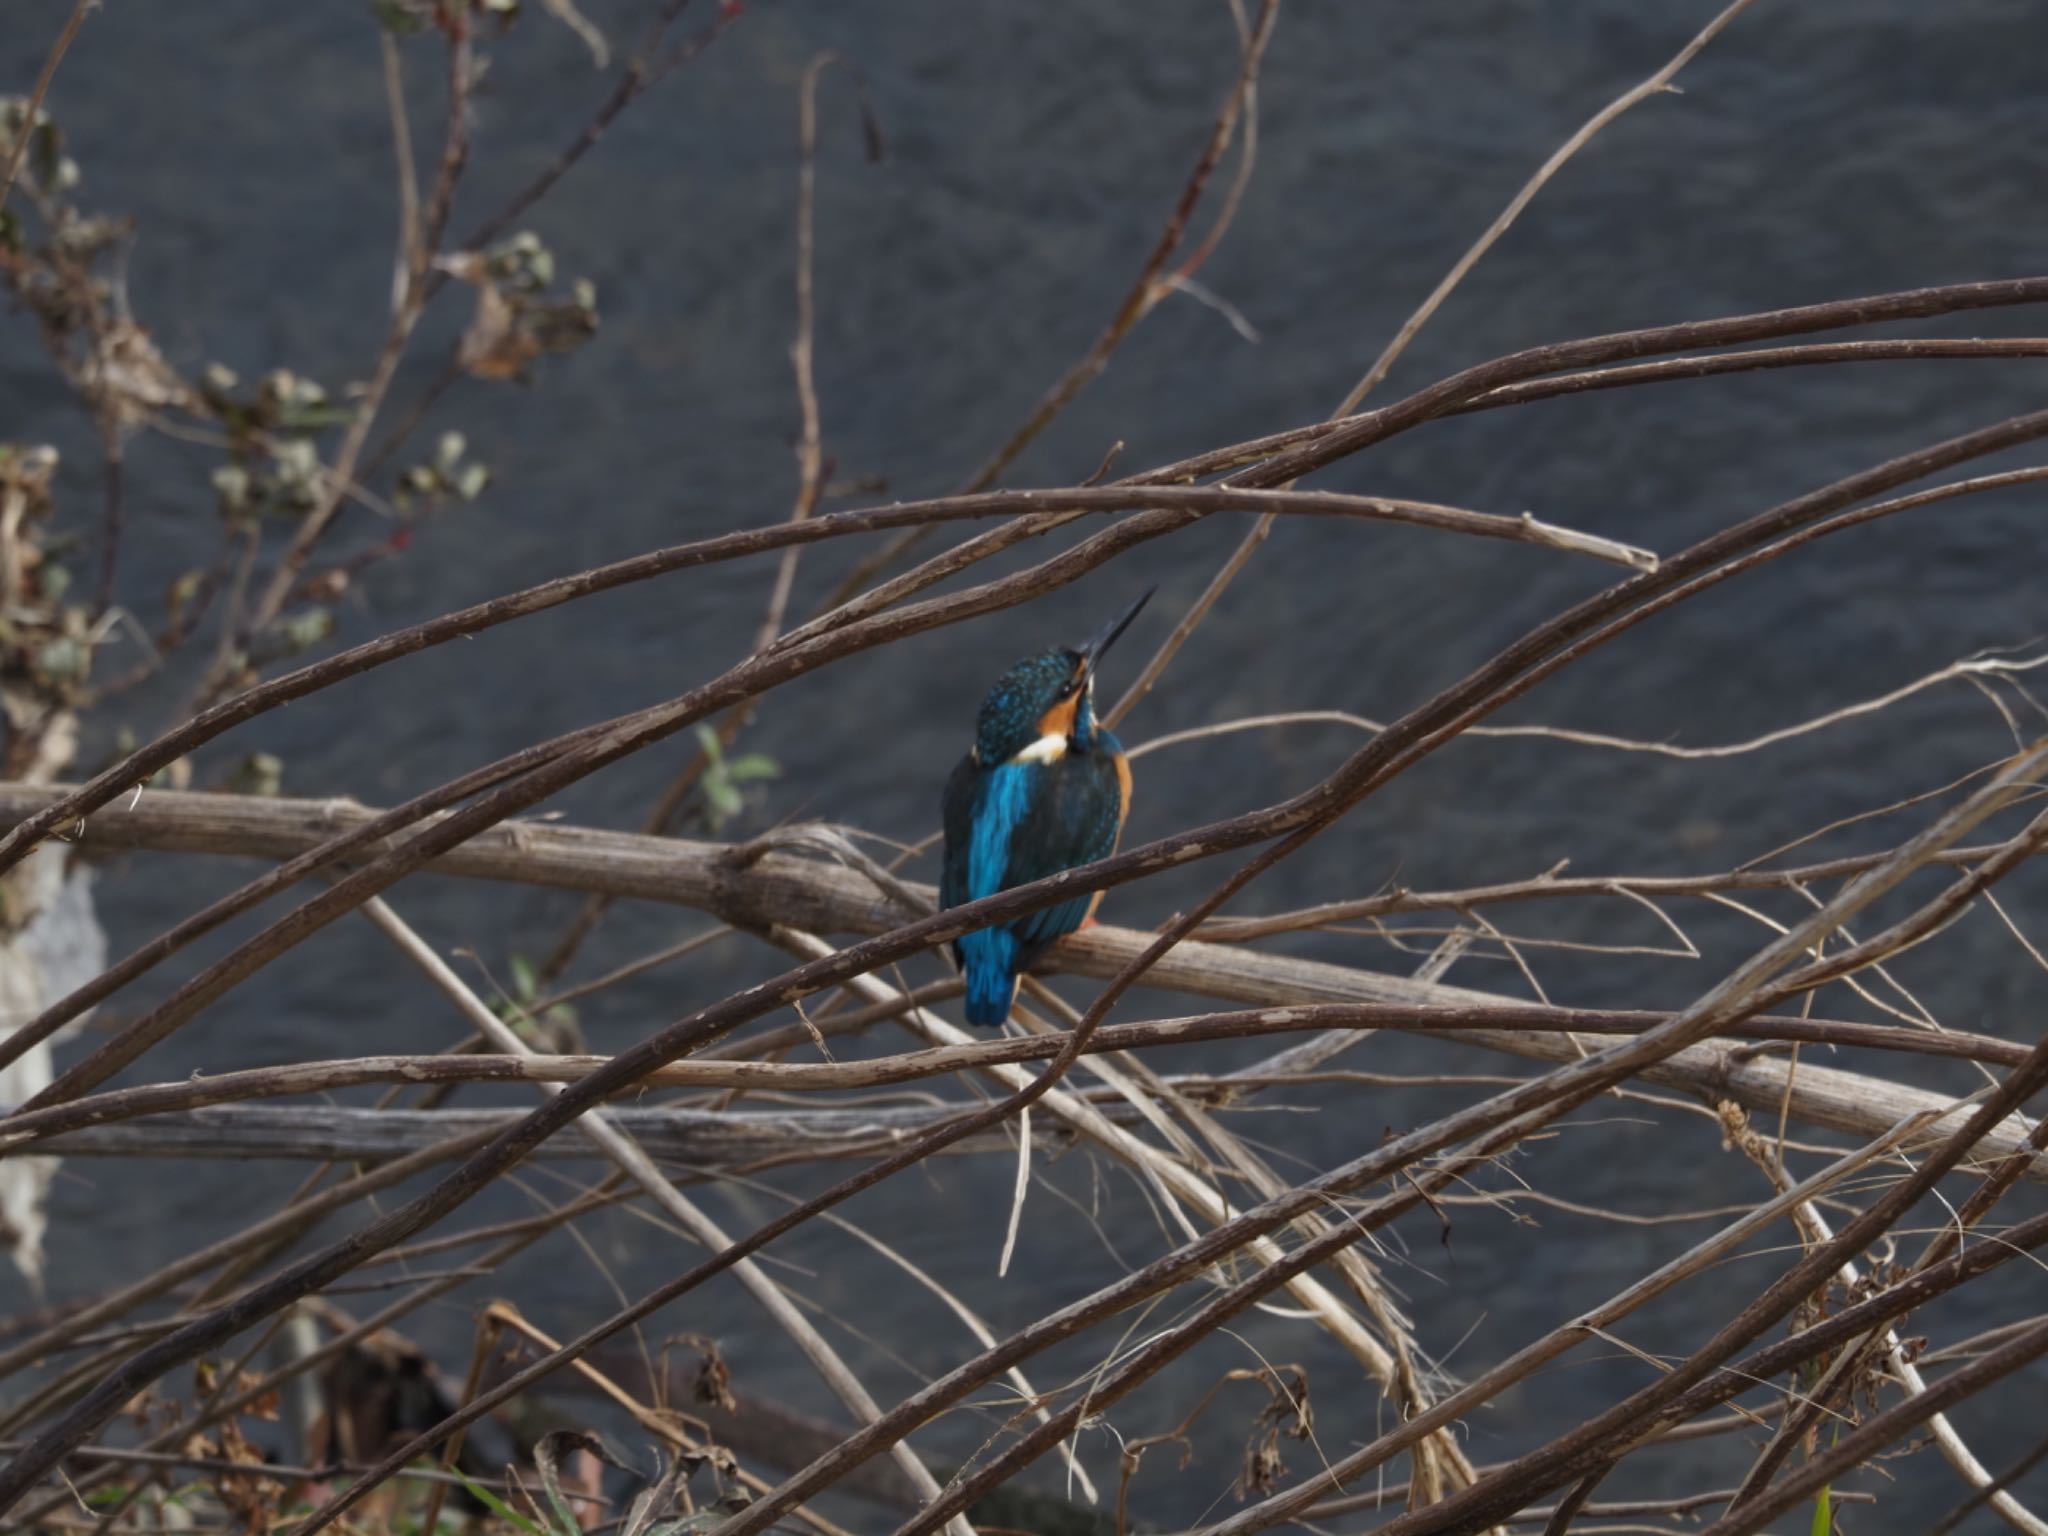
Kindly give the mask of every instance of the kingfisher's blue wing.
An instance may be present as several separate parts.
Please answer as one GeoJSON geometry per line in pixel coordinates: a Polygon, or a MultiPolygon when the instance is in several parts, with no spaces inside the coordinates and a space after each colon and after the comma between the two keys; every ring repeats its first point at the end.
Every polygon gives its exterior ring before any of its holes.
{"type": "Polygon", "coordinates": [[[943,798],[944,847],[940,878],[939,906],[944,910],[968,900],[968,855],[971,841],[974,806],[982,775],[980,767],[971,754],[962,757],[948,779],[943,798]]]}
{"type": "MultiPolygon", "coordinates": [[[[1039,765],[1010,763],[986,767],[970,756],[953,773],[944,800],[946,846],[941,878],[941,898],[947,908],[989,895],[1007,886],[1015,833],[1041,787],[1039,765]]],[[[1021,941],[1013,923],[964,933],[952,946],[966,983],[965,1011],[969,1022],[985,1026],[1000,1026],[1010,1010],[1021,965],[1021,941]]]]}

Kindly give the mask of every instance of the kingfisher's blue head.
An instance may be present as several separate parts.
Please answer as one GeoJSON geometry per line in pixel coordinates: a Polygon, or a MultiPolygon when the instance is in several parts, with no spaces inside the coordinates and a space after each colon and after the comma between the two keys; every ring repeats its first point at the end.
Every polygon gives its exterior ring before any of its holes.
{"type": "Polygon", "coordinates": [[[1080,647],[1059,646],[1017,662],[998,679],[980,707],[974,752],[978,762],[992,767],[1027,753],[1055,757],[1070,747],[1087,747],[1097,730],[1092,701],[1094,673],[1104,653],[1132,621],[1152,594],[1150,589],[1080,647]]]}

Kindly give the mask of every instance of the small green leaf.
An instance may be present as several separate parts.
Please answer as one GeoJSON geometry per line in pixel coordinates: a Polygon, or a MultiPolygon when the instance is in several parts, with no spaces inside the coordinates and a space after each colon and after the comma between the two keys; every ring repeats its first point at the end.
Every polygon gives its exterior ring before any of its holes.
{"type": "Polygon", "coordinates": [[[779,776],[780,768],[774,760],[762,754],[749,754],[729,760],[718,736],[709,726],[696,727],[697,740],[706,760],[701,783],[706,816],[713,830],[743,811],[745,803],[740,785],[748,781],[779,776]]]}
{"type": "Polygon", "coordinates": [[[648,1527],[642,1536],[695,1536],[730,1518],[732,1511],[722,1506],[715,1506],[692,1515],[657,1523],[648,1527]]]}
{"type": "Polygon", "coordinates": [[[346,424],[353,421],[356,412],[340,406],[319,405],[315,406],[294,406],[281,411],[279,419],[280,428],[293,431],[315,431],[327,427],[346,424]]]}
{"type": "Polygon", "coordinates": [[[411,35],[423,31],[427,24],[426,17],[419,9],[403,0],[371,0],[371,8],[379,23],[388,31],[395,35],[411,35]]]}
{"type": "Polygon", "coordinates": [[[584,1450],[602,1462],[623,1471],[631,1470],[616,1458],[599,1437],[579,1430],[555,1430],[544,1436],[534,1450],[535,1465],[561,1536],[578,1536],[583,1527],[574,1506],[560,1488],[560,1461],[565,1451],[571,1449],[584,1450]]]}
{"type": "Polygon", "coordinates": [[[780,777],[780,766],[774,759],[762,754],[749,754],[728,762],[725,766],[726,775],[735,782],[757,779],[780,777]]]}
{"type": "Polygon", "coordinates": [[[39,120],[32,130],[30,145],[30,165],[33,176],[47,193],[59,190],[62,162],[61,137],[55,125],[47,120],[39,120]]]}
{"type": "Polygon", "coordinates": [[[45,642],[37,652],[36,664],[39,671],[53,681],[83,681],[89,671],[90,661],[90,650],[84,643],[68,635],[60,634],[45,642]]]}
{"type": "Polygon", "coordinates": [[[335,619],[333,613],[324,606],[313,606],[293,614],[281,621],[279,628],[288,651],[295,654],[322,643],[335,632],[335,619]]]}
{"type": "Polygon", "coordinates": [[[534,999],[538,993],[538,975],[531,961],[523,954],[516,953],[509,959],[515,998],[522,1003],[534,999]]]}
{"type": "Polygon", "coordinates": [[[723,774],[716,777],[707,776],[704,782],[706,796],[716,822],[727,820],[739,814],[744,809],[744,800],[738,791],[723,774]]]}
{"type": "Polygon", "coordinates": [[[1832,1529],[1831,1496],[1831,1486],[1824,1485],[1817,1495],[1814,1515],[1810,1530],[1810,1536],[1830,1536],[1832,1529]]]}
{"type": "Polygon", "coordinates": [[[229,787],[237,793],[266,797],[276,797],[281,793],[284,764],[282,759],[271,753],[258,752],[250,754],[238,767],[229,787]]]}
{"type": "Polygon", "coordinates": [[[251,478],[247,470],[239,465],[230,463],[217,467],[212,473],[211,479],[224,513],[232,515],[240,512],[247,506],[251,487],[251,478]]]}
{"type": "MultiPolygon", "coordinates": [[[[196,569],[183,572],[170,586],[166,594],[165,605],[170,622],[174,625],[180,621],[189,606],[201,593],[205,584],[205,573],[196,569]]],[[[133,748],[123,748],[124,752],[133,748]]]]}
{"type": "Polygon", "coordinates": [[[469,1493],[500,1517],[528,1536],[550,1536],[543,1528],[519,1513],[494,1493],[473,1481],[458,1469],[451,1469],[453,1474],[469,1493]]]}
{"type": "Polygon", "coordinates": [[[303,438],[293,438],[275,444],[271,455],[276,475],[281,483],[296,486],[313,482],[322,472],[317,450],[312,442],[303,438]]]}

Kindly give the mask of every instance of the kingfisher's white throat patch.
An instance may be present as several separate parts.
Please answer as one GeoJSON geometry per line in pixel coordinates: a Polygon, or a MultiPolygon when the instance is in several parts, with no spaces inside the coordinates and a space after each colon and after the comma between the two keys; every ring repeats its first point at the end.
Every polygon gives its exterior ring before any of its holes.
{"type": "Polygon", "coordinates": [[[1040,737],[1014,755],[1012,762],[1047,764],[1058,761],[1066,754],[1069,744],[1068,737],[1063,734],[1048,734],[1040,737]]]}

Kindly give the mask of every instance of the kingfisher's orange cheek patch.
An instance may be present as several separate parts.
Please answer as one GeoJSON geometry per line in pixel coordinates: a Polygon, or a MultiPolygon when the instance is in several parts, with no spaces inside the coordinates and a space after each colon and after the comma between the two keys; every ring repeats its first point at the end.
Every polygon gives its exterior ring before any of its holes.
{"type": "Polygon", "coordinates": [[[1038,728],[1041,737],[1055,736],[1062,737],[1071,735],[1075,726],[1080,698],[1077,694],[1056,704],[1039,719],[1038,728]]]}

